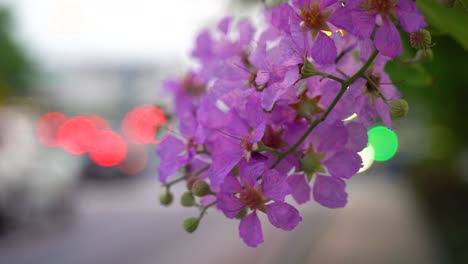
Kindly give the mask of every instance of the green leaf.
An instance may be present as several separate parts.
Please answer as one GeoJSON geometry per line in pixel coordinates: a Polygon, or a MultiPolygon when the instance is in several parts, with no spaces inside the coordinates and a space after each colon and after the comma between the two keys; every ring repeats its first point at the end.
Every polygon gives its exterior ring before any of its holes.
{"type": "Polygon", "coordinates": [[[466,51],[468,49],[468,31],[466,28],[468,24],[468,16],[465,11],[461,8],[446,8],[440,4],[435,0],[424,0],[422,1],[417,1],[417,5],[421,11],[425,16],[426,20],[430,26],[435,28],[438,32],[448,34],[458,41],[462,45],[466,51]]]}

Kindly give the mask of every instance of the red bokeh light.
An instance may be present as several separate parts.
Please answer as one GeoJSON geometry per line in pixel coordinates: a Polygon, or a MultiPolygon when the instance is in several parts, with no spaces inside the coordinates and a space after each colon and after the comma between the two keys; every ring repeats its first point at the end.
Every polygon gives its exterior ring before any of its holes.
{"type": "Polygon", "coordinates": [[[57,112],[51,112],[42,116],[38,121],[36,129],[36,133],[41,142],[46,145],[50,147],[56,147],[60,146],[58,135],[58,131],[63,123],[66,122],[67,118],[64,114],[57,112]]]}
{"type": "Polygon", "coordinates": [[[96,134],[94,138],[92,147],[89,154],[91,160],[97,164],[101,166],[108,167],[117,165],[125,159],[127,152],[127,145],[123,138],[118,134],[112,131],[101,131],[96,134]]]}
{"type": "Polygon", "coordinates": [[[87,118],[92,121],[95,125],[98,131],[112,130],[107,120],[97,115],[91,114],[88,115],[83,115],[87,118]]]}
{"type": "Polygon", "coordinates": [[[165,125],[167,122],[163,111],[155,106],[147,104],[149,105],[143,105],[136,108],[129,112],[125,117],[122,122],[122,131],[129,141],[135,144],[145,144],[158,143],[155,139],[155,135],[158,127],[165,125]]]}
{"type": "Polygon", "coordinates": [[[94,142],[94,138],[97,132],[97,128],[93,121],[85,117],[79,116],[68,120],[62,124],[58,132],[58,137],[60,145],[68,152],[74,154],[82,154],[88,152],[92,146],[94,142]]]}
{"type": "Polygon", "coordinates": [[[128,144],[128,149],[126,158],[117,166],[123,172],[129,175],[134,175],[144,170],[146,166],[148,159],[148,155],[146,145],[140,144],[132,144],[128,144]]]}

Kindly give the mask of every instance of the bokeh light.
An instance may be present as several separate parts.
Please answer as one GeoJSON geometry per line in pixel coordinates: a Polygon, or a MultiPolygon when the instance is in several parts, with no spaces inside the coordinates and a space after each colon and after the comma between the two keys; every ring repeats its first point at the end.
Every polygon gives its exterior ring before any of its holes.
{"type": "Polygon", "coordinates": [[[398,149],[398,138],[395,132],[383,126],[378,126],[373,128],[368,131],[369,145],[373,147],[374,153],[374,160],[379,161],[386,161],[392,158],[396,153],[398,149]]]}
{"type": "Polygon", "coordinates": [[[67,118],[64,114],[57,112],[49,112],[51,113],[44,114],[39,120],[36,127],[36,133],[40,141],[45,145],[49,147],[59,147],[60,145],[58,137],[58,132],[62,124],[66,122],[67,118]]]}
{"type": "Polygon", "coordinates": [[[373,148],[372,145],[368,145],[368,146],[358,153],[361,157],[362,161],[362,166],[358,172],[359,173],[365,172],[366,171],[373,165],[375,153],[373,148]]]}
{"type": "Polygon", "coordinates": [[[72,154],[83,154],[89,151],[94,142],[94,138],[97,132],[97,128],[93,121],[83,116],[79,116],[74,118],[70,119],[63,123],[58,132],[58,138],[61,146],[68,152],[72,154]]]}
{"type": "Polygon", "coordinates": [[[101,166],[108,167],[117,165],[125,159],[127,151],[127,145],[123,138],[118,134],[112,131],[102,131],[95,134],[92,146],[89,152],[89,156],[92,161],[101,166]]]}
{"type": "Polygon", "coordinates": [[[85,115],[85,117],[92,121],[95,125],[98,131],[112,130],[107,120],[97,115],[91,114],[88,115],[85,115]]]}
{"type": "Polygon", "coordinates": [[[127,139],[132,143],[137,144],[156,144],[159,142],[155,140],[155,136],[158,128],[164,126],[167,122],[163,111],[155,106],[147,104],[147,105],[138,106],[126,115],[122,122],[122,130],[127,139]]]}

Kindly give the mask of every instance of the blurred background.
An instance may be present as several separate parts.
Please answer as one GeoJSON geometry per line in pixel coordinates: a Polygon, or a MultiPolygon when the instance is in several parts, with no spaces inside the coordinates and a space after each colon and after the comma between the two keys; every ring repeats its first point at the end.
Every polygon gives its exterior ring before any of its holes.
{"type": "Polygon", "coordinates": [[[434,0],[418,0],[417,4],[425,15],[433,35],[434,61],[424,64],[408,64],[404,61],[414,56],[414,51],[406,45],[404,57],[387,65],[393,81],[402,91],[411,108],[407,118],[395,121],[395,131],[399,138],[398,151],[392,159],[383,163],[368,161],[369,169],[350,180],[348,207],[338,210],[330,210],[311,203],[300,207],[304,220],[294,232],[284,232],[265,225],[265,243],[256,249],[247,248],[238,237],[236,223],[215,212],[209,213],[196,233],[187,235],[181,226],[183,219],[196,213],[177,205],[165,209],[159,204],[158,196],[162,189],[157,181],[155,147],[151,133],[158,124],[167,126],[171,107],[172,100],[160,87],[161,80],[169,76],[180,76],[188,68],[190,51],[197,32],[227,15],[258,17],[262,1],[232,0],[163,1],[159,0],[0,0],[0,264],[113,263],[324,263],[468,263],[468,109],[464,101],[468,96],[468,20],[466,0],[444,1],[455,6],[449,9],[434,0]],[[100,148],[112,146],[114,154],[110,156],[96,148],[92,155],[82,154],[87,142],[76,142],[72,135],[85,132],[90,125],[100,132],[100,148]],[[57,148],[57,139],[50,135],[60,126],[65,127],[58,136],[69,140],[66,148],[57,148]],[[127,155],[122,154],[124,146],[128,148],[127,155]]]}

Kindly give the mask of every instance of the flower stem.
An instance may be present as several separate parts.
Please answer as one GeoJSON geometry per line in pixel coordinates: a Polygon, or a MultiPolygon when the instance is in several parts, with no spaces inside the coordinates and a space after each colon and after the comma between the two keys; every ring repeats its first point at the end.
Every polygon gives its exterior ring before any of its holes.
{"type": "Polygon", "coordinates": [[[196,172],[192,174],[189,174],[185,175],[182,177],[166,183],[166,184],[162,185],[168,189],[173,185],[185,180],[192,176],[198,176],[202,173],[209,169],[209,165],[207,165],[196,172]]]}
{"type": "Polygon", "coordinates": [[[217,200],[216,200],[211,203],[205,206],[199,207],[201,208],[199,218],[198,217],[199,221],[200,221],[206,213],[206,212],[210,207],[214,206],[217,202],[217,200]]]}

